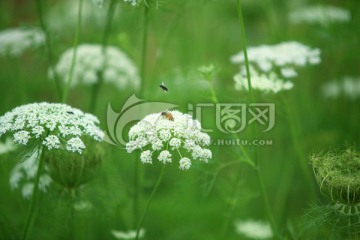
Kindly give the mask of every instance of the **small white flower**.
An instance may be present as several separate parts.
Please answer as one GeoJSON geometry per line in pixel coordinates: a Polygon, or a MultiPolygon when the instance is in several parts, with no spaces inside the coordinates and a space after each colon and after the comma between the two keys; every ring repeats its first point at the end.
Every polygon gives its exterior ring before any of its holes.
{"type": "Polygon", "coordinates": [[[144,163],[150,163],[151,165],[152,161],[152,152],[149,150],[145,150],[147,151],[142,152],[140,158],[141,162],[144,163]]]}
{"type": "Polygon", "coordinates": [[[188,170],[191,166],[191,162],[189,158],[182,158],[179,162],[179,168],[182,170],[188,170]]]}
{"type": "Polygon", "coordinates": [[[181,140],[177,138],[172,138],[169,143],[170,146],[174,149],[176,149],[180,147],[181,145],[181,140]]]}
{"type": "Polygon", "coordinates": [[[249,220],[245,220],[247,221],[237,221],[235,224],[236,232],[248,238],[253,239],[269,239],[273,237],[273,234],[270,225],[266,223],[259,221],[249,220]]]}
{"type": "Polygon", "coordinates": [[[161,150],[163,148],[163,144],[161,140],[159,139],[155,139],[152,143],[152,149],[155,150],[161,150]]]}
{"type": "MultiPolygon", "coordinates": [[[[100,81],[100,77],[102,77],[103,82],[113,84],[120,89],[123,89],[130,85],[132,88],[136,89],[140,83],[137,67],[129,57],[119,49],[115,47],[108,46],[104,53],[101,45],[89,44],[84,44],[77,47],[77,59],[71,84],[74,86],[80,84],[93,85],[100,81]]],[[[60,59],[55,68],[56,74],[61,77],[64,82],[68,81],[69,73],[71,69],[71,58],[72,60],[74,50],[72,48],[67,50],[61,55],[60,59]]],[[[54,73],[49,72],[50,78],[54,73]]]]}
{"type": "Polygon", "coordinates": [[[82,140],[78,137],[74,137],[76,138],[70,138],[72,139],[68,140],[66,148],[68,148],[66,149],[73,152],[77,152],[76,151],[81,154],[83,150],[84,148],[85,150],[85,145],[82,140]]]}
{"type": "Polygon", "coordinates": [[[44,133],[45,129],[41,126],[35,126],[32,128],[32,132],[35,136],[35,138],[38,138],[44,133]]]}
{"type": "Polygon", "coordinates": [[[169,151],[165,150],[163,151],[161,151],[158,157],[158,160],[163,163],[165,164],[166,163],[171,163],[172,159],[171,161],[171,153],[169,151]]]}
{"type": "Polygon", "coordinates": [[[31,28],[27,29],[23,28],[15,28],[11,29],[5,29],[0,32],[0,56],[8,56],[17,57],[27,50],[31,48],[35,48],[40,46],[45,43],[45,36],[42,31],[36,28],[31,28]]]}
{"type": "Polygon", "coordinates": [[[30,138],[30,133],[27,131],[21,130],[23,131],[16,132],[14,135],[14,142],[15,142],[19,144],[26,145],[30,138]]]}
{"type": "Polygon", "coordinates": [[[58,137],[53,135],[48,135],[50,136],[47,136],[43,142],[44,145],[50,150],[54,148],[56,148],[56,149],[60,147],[60,141],[58,137]]]}

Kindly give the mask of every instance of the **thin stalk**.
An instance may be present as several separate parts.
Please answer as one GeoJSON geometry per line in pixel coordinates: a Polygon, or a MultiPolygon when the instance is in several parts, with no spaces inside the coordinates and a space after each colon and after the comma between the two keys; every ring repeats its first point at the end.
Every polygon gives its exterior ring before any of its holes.
{"type": "MultiPolygon", "coordinates": [[[[276,227],[274,218],[271,209],[268,197],[266,191],[259,164],[258,157],[257,148],[255,145],[254,157],[254,161],[256,165],[255,170],[260,189],[263,199],[268,219],[271,225],[271,227],[274,233],[276,233],[276,227]]],[[[238,15],[240,27],[241,29],[241,36],[243,48],[247,77],[250,99],[251,102],[255,102],[254,100],[254,96],[251,83],[251,79],[249,67],[249,63],[247,51],[246,37],[245,34],[244,23],[242,13],[240,0],[237,0],[238,15]]],[[[256,126],[256,125],[253,125],[253,132],[255,139],[257,135],[256,126]]]]}
{"type": "Polygon", "coordinates": [[[139,220],[139,197],[140,193],[139,174],[140,169],[139,171],[140,164],[138,160],[135,160],[134,171],[134,185],[133,208],[133,217],[134,215],[133,221],[133,225],[134,227],[138,224],[139,220]]]}
{"type": "Polygon", "coordinates": [[[139,238],[139,234],[143,224],[143,222],[150,206],[152,200],[161,182],[162,178],[164,174],[165,166],[165,164],[163,164],[162,168],[156,183],[154,187],[146,204],[145,208],[138,226],[136,235],[135,240],[138,240],[139,238]]]}
{"type": "Polygon", "coordinates": [[[143,9],[143,30],[142,47],[141,64],[140,71],[141,83],[140,96],[143,97],[145,88],[146,80],[146,66],[147,52],[148,32],[148,19],[149,7],[144,4],[143,9]]]}
{"type": "Polygon", "coordinates": [[[20,64],[20,60],[21,59],[17,58],[10,57],[10,62],[13,62],[13,64],[15,67],[15,75],[14,73],[15,80],[18,84],[19,96],[22,104],[26,103],[27,99],[26,86],[25,88],[26,83],[24,81],[22,77],[22,69],[20,64]]]}
{"type": "MultiPolygon", "coordinates": [[[[107,13],[107,19],[105,28],[102,41],[102,53],[104,57],[104,61],[102,69],[105,69],[107,65],[106,49],[111,32],[112,22],[115,10],[115,8],[117,1],[115,0],[111,0],[107,13]]],[[[98,98],[98,94],[100,90],[100,88],[103,82],[103,71],[100,71],[98,75],[98,80],[96,84],[94,84],[92,91],[90,102],[89,111],[90,113],[94,113],[96,107],[96,103],[98,98]]]]}
{"type": "MultiPolygon", "coordinates": [[[[140,72],[141,81],[140,92],[140,97],[143,97],[145,88],[146,76],[146,68],[147,50],[148,28],[148,14],[149,8],[150,7],[145,4],[143,6],[143,28],[142,49],[141,61],[140,72]]],[[[133,206],[134,222],[134,226],[138,223],[139,213],[139,198],[140,192],[139,194],[141,182],[140,181],[140,172],[139,161],[135,161],[134,172],[134,201],[133,206]]]]}
{"type": "Polygon", "coordinates": [[[62,97],[62,101],[64,104],[67,100],[69,89],[70,88],[73,77],[73,75],[76,63],[77,54],[77,50],[81,29],[82,9],[83,0],[79,0],[78,13],[77,25],[74,39],[73,46],[73,50],[74,50],[72,59],[71,66],[69,74],[68,80],[65,84],[65,86],[62,97]]]}
{"type": "Polygon", "coordinates": [[[33,216],[35,204],[37,198],[39,187],[39,183],[40,177],[44,167],[44,162],[45,150],[44,147],[41,151],[37,172],[35,178],[34,187],[32,195],[30,202],[30,205],[28,211],[26,222],[23,233],[23,238],[21,239],[25,240],[28,239],[29,234],[31,229],[31,224],[33,216]]]}
{"type": "Polygon", "coordinates": [[[50,69],[53,74],[53,76],[59,100],[61,100],[61,97],[62,93],[60,81],[55,71],[53,61],[53,55],[50,37],[50,35],[44,21],[43,16],[43,12],[41,0],[36,0],[37,9],[38,15],[40,22],[41,28],[42,30],[45,35],[45,43],[47,52],[47,56],[49,64],[50,69]]]}
{"type": "Polygon", "coordinates": [[[312,180],[313,177],[312,172],[307,164],[308,161],[306,159],[302,150],[302,145],[300,142],[300,138],[298,133],[298,129],[294,121],[294,114],[293,114],[291,109],[292,109],[290,105],[283,95],[281,95],[283,101],[286,108],[289,127],[290,127],[290,130],[293,146],[299,160],[301,169],[303,173],[310,188],[310,195],[313,200],[316,199],[317,192],[316,189],[315,185],[312,180]]]}

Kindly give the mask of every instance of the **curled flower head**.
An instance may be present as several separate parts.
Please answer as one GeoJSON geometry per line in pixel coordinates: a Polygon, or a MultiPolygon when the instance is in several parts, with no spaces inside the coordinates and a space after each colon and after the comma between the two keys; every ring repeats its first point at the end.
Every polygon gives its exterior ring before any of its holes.
{"type": "Polygon", "coordinates": [[[317,154],[312,155],[310,159],[317,180],[321,191],[332,199],[333,201],[349,205],[355,205],[360,203],[360,153],[352,148],[348,148],[343,152],[339,153],[332,151],[322,155],[317,154]]]}
{"type": "Polygon", "coordinates": [[[43,102],[24,105],[16,108],[0,117],[0,136],[4,134],[12,136],[14,142],[21,146],[26,150],[32,153],[34,152],[45,151],[44,155],[48,171],[53,179],[68,187],[74,187],[86,182],[95,171],[96,167],[101,161],[101,156],[102,152],[99,143],[103,141],[104,135],[103,131],[98,127],[99,121],[95,116],[88,114],[64,104],[52,103],[43,102]]]}
{"type": "Polygon", "coordinates": [[[164,164],[169,164],[174,162],[175,160],[179,162],[179,168],[182,170],[186,170],[190,168],[191,164],[191,160],[199,160],[205,162],[212,158],[212,154],[210,150],[203,147],[210,145],[210,138],[208,134],[201,132],[201,128],[200,124],[197,120],[193,120],[191,116],[177,111],[170,111],[165,113],[167,114],[161,113],[151,114],[147,116],[131,128],[129,132],[129,141],[126,145],[126,149],[130,153],[137,149],[141,150],[140,160],[144,163],[152,163],[154,158],[155,159],[164,164]]]}
{"type": "MultiPolygon", "coordinates": [[[[92,85],[97,83],[101,78],[104,83],[109,83],[113,84],[120,89],[124,89],[129,85],[135,89],[138,87],[140,82],[137,68],[131,59],[119,49],[115,47],[107,47],[104,52],[101,45],[91,44],[84,44],[77,47],[77,58],[72,81],[72,86],[79,84],[92,85]]],[[[64,52],[61,57],[55,68],[55,72],[64,82],[68,82],[69,73],[71,69],[71,60],[73,56],[73,49],[71,48],[64,52]]],[[[52,76],[54,73],[50,70],[48,75],[52,76]]]]}
{"type": "Polygon", "coordinates": [[[42,31],[36,28],[29,29],[21,28],[15,28],[11,29],[5,29],[0,32],[0,55],[7,56],[18,57],[25,51],[31,48],[35,48],[40,46],[44,44],[45,40],[45,36],[42,31]]]}

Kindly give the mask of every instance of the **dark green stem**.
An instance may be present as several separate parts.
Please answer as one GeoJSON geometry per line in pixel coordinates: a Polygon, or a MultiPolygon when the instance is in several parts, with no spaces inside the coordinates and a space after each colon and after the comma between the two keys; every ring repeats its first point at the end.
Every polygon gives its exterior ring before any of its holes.
{"type": "Polygon", "coordinates": [[[143,9],[143,30],[142,47],[141,64],[140,68],[141,82],[140,97],[143,97],[145,88],[146,80],[146,67],[147,51],[148,31],[148,19],[149,7],[144,4],[143,9]]]}
{"type": "MultiPolygon", "coordinates": [[[[258,182],[263,199],[268,219],[271,225],[271,227],[274,233],[276,233],[276,227],[274,218],[271,209],[268,197],[266,191],[263,179],[262,177],[260,165],[258,159],[257,147],[255,145],[254,157],[254,161],[256,165],[255,170],[258,182]]],[[[241,36],[243,48],[247,78],[249,92],[250,98],[250,102],[254,103],[255,101],[252,87],[251,82],[251,78],[250,73],[248,56],[247,51],[246,37],[245,34],[244,23],[242,13],[240,0],[237,0],[238,15],[240,27],[241,29],[241,36]]],[[[257,135],[256,126],[254,123],[253,128],[253,134],[256,140],[257,135]]]]}
{"type": "Polygon", "coordinates": [[[73,77],[73,75],[76,63],[77,54],[77,50],[81,28],[82,8],[83,0],[79,0],[78,13],[77,24],[76,31],[73,44],[73,54],[69,76],[68,80],[65,84],[65,86],[62,97],[62,101],[64,104],[67,100],[69,89],[70,88],[73,77]]]}
{"type": "Polygon", "coordinates": [[[61,97],[62,93],[60,81],[55,71],[53,61],[53,55],[50,37],[50,35],[44,21],[43,16],[43,12],[41,0],[36,0],[37,10],[40,22],[41,28],[43,32],[45,35],[45,42],[47,54],[50,70],[52,72],[57,92],[59,100],[61,100],[61,97]]]}
{"type": "Polygon", "coordinates": [[[135,240],[138,240],[139,238],[139,234],[143,224],[143,222],[147,213],[152,200],[161,182],[162,178],[164,174],[165,166],[165,164],[163,164],[160,174],[154,187],[147,202],[143,213],[138,226],[136,235],[135,240]]]}
{"type": "Polygon", "coordinates": [[[28,238],[31,228],[30,228],[33,216],[35,204],[37,198],[39,187],[39,183],[40,177],[44,167],[44,161],[45,151],[44,147],[41,151],[41,155],[39,161],[37,172],[35,178],[34,187],[31,199],[30,204],[28,211],[26,222],[23,233],[23,238],[21,239],[25,240],[28,239],[28,238]]]}

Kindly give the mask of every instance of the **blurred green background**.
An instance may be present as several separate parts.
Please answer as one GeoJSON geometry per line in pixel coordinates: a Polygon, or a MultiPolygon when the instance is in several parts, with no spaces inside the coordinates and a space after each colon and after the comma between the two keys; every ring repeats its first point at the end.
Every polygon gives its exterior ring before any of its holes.
{"type": "MultiPolygon", "coordinates": [[[[258,139],[272,139],[272,146],[257,146],[258,157],[268,196],[278,229],[276,239],[325,239],[331,229],[327,224],[314,226],[311,218],[303,217],[312,204],[326,204],[329,200],[320,193],[307,158],[312,153],[351,145],[359,150],[360,132],[359,98],[351,99],[343,95],[333,99],[327,99],[321,96],[321,86],[328,81],[348,76],[359,77],[360,2],[356,0],[325,1],[279,0],[275,1],[243,0],[242,7],[248,47],[294,40],[321,50],[321,64],[300,69],[292,90],[275,95],[256,92],[256,102],[276,103],[276,123],[274,129],[265,133],[259,132],[258,139]],[[309,24],[290,25],[288,13],[298,7],[316,3],[334,5],[347,10],[352,14],[349,22],[325,25],[309,24]]],[[[206,0],[162,0],[158,9],[152,8],[149,13],[146,68],[143,99],[147,101],[162,101],[177,104],[182,112],[187,112],[188,104],[211,103],[210,88],[197,69],[201,66],[212,64],[216,67],[216,74],[211,83],[219,101],[223,103],[248,103],[249,96],[247,91],[235,91],[233,77],[238,71],[238,66],[230,62],[230,57],[242,50],[236,1],[206,0]],[[165,82],[170,91],[165,95],[159,87],[160,82],[165,82]]],[[[213,158],[208,164],[195,164],[189,171],[183,172],[175,166],[167,167],[164,179],[154,199],[144,224],[147,239],[194,239],[248,239],[236,233],[233,221],[239,219],[257,219],[266,221],[267,217],[254,170],[243,162],[238,146],[212,146],[213,158]]],[[[139,160],[139,154],[129,154],[123,149],[110,146],[106,148],[106,156],[97,177],[80,189],[76,201],[86,200],[92,204],[91,209],[71,213],[69,196],[61,195],[61,187],[54,184],[46,194],[41,193],[39,206],[30,239],[116,239],[110,231],[134,229],[132,211],[133,163],[139,160]]],[[[58,102],[55,83],[47,77],[49,64],[45,47],[29,51],[18,58],[0,57],[0,116],[21,104],[36,102],[58,102]]],[[[9,184],[9,177],[12,169],[18,161],[17,151],[0,155],[0,239],[19,239],[25,220],[29,201],[22,198],[20,191],[11,191],[9,184]]],[[[142,46],[142,7],[134,8],[118,0],[108,44],[121,48],[140,67],[142,46]]],[[[51,14],[58,14],[56,18],[64,25],[50,32],[55,62],[64,51],[72,46],[77,21],[70,17],[76,6],[63,10],[59,7],[65,1],[42,1],[46,24],[50,24],[51,14]]],[[[24,0],[0,1],[0,29],[24,26],[40,26],[35,1],[24,0]]],[[[87,11],[98,11],[96,17],[84,18],[79,43],[101,43],[109,1],[102,9],[95,8],[89,0],[83,0],[87,11]]],[[[133,95],[133,89],[119,90],[110,85],[103,85],[100,90],[95,113],[100,119],[102,128],[106,130],[106,111],[109,101],[117,112],[129,96],[133,95]]],[[[158,163],[151,166],[141,164],[142,178],[141,206],[142,210],[160,171],[158,163]]],[[[91,87],[81,85],[71,89],[67,103],[84,111],[88,111],[91,95],[91,87]]],[[[207,112],[202,118],[202,126],[213,129],[212,139],[232,139],[232,135],[225,134],[216,129],[213,112],[207,112]]],[[[252,131],[248,130],[237,135],[241,139],[252,139],[252,131]]],[[[245,146],[250,155],[254,154],[255,147],[245,146]]]]}

